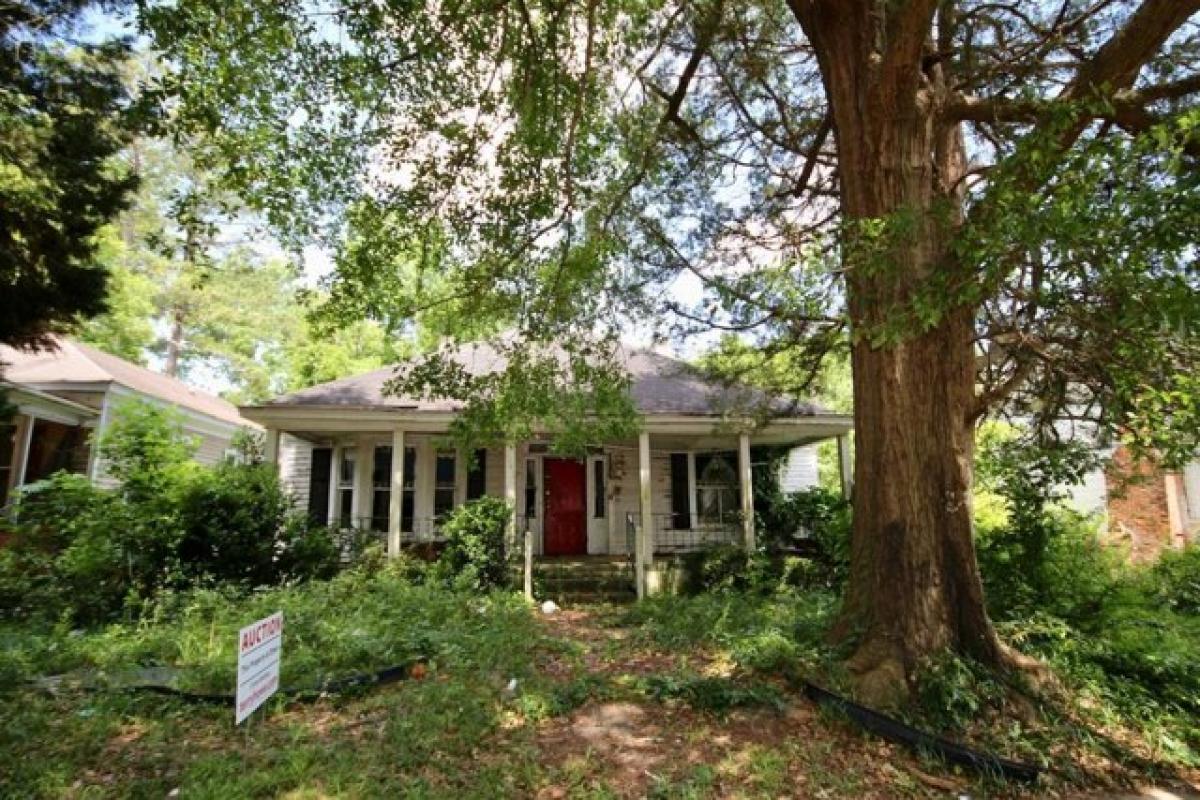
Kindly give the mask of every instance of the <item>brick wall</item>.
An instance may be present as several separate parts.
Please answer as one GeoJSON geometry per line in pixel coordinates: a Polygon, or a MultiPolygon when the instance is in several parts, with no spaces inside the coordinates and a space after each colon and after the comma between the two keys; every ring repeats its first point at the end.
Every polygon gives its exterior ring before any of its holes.
{"type": "Polygon", "coordinates": [[[1105,472],[1109,490],[1108,511],[1110,540],[1128,546],[1132,560],[1138,562],[1155,560],[1164,548],[1170,547],[1170,522],[1166,492],[1165,473],[1151,462],[1133,457],[1125,447],[1119,447],[1105,472]]]}

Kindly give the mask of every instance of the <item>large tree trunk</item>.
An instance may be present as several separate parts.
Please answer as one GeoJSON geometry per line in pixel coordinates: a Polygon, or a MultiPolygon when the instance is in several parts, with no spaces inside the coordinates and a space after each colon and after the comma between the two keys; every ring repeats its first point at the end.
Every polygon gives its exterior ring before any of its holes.
{"type": "Polygon", "coordinates": [[[915,295],[933,283],[947,288],[969,279],[948,246],[962,218],[963,143],[958,125],[938,123],[937,111],[944,92],[937,66],[923,72],[920,46],[911,62],[897,69],[881,63],[882,3],[793,3],[817,53],[832,114],[838,152],[842,212],[849,226],[843,243],[852,334],[856,438],[855,499],[850,582],[840,631],[859,637],[850,665],[862,695],[877,703],[901,699],[922,660],[950,649],[998,666],[1005,653],[987,616],[973,544],[971,504],[974,382],[972,332],[974,308],[960,304],[923,323],[907,312],[915,295]],[[860,224],[868,220],[883,224],[883,231],[860,224]]]}

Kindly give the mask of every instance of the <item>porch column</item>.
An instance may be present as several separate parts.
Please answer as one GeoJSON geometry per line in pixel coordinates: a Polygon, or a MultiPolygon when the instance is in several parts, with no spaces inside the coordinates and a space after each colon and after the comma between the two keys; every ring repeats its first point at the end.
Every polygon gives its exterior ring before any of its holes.
{"type": "Polygon", "coordinates": [[[741,510],[744,542],[747,552],[752,552],[755,548],[755,522],[753,502],[753,492],[749,437],[746,432],[739,434],[738,451],[741,510]]]}
{"type": "Polygon", "coordinates": [[[403,492],[405,480],[405,433],[402,428],[393,429],[390,486],[390,496],[388,526],[388,557],[397,557],[401,552],[401,527],[403,492]]]}
{"type": "Polygon", "coordinates": [[[340,525],[341,515],[341,495],[340,486],[343,455],[343,445],[335,444],[332,449],[328,508],[329,508],[328,524],[331,526],[340,525]]]}
{"type": "Polygon", "coordinates": [[[651,469],[651,456],[649,434],[643,430],[639,435],[639,499],[641,524],[638,526],[635,544],[636,584],[638,598],[644,597],[647,592],[647,572],[653,559],[653,523],[651,469]]]}
{"type": "Polygon", "coordinates": [[[517,499],[516,446],[512,443],[506,443],[504,451],[504,497],[509,506],[509,516],[506,534],[506,541],[511,543],[515,547],[517,543],[518,528],[517,523],[517,499]]]}
{"type": "Polygon", "coordinates": [[[837,437],[838,457],[840,484],[843,497],[847,500],[851,500],[853,492],[853,474],[850,449],[849,434],[842,434],[837,437]]]}
{"type": "Polygon", "coordinates": [[[373,495],[372,476],[374,456],[372,444],[369,439],[364,437],[358,441],[355,462],[353,502],[353,515],[352,526],[369,529],[373,495]]]}
{"type": "Polygon", "coordinates": [[[265,430],[264,447],[264,453],[263,457],[264,463],[276,468],[278,467],[278,461],[280,437],[280,431],[276,428],[270,427],[265,430]]]}

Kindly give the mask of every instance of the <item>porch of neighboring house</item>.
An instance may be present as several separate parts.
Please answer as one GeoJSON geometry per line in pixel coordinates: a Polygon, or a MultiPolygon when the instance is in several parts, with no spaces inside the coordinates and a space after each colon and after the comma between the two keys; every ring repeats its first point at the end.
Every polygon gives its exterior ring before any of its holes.
{"type": "MultiPolygon", "coordinates": [[[[848,434],[845,420],[791,419],[739,432],[718,430],[712,419],[652,420],[637,438],[596,446],[580,459],[553,454],[550,437],[467,452],[446,446],[447,424],[417,419],[391,430],[363,431],[370,422],[350,414],[334,425],[326,417],[323,429],[267,426],[266,459],[279,467],[282,480],[314,519],[339,527],[373,531],[393,555],[408,547],[435,547],[443,540],[439,523],[454,507],[485,495],[506,498],[514,510],[509,532],[518,549],[526,535],[538,562],[591,559],[633,563],[638,595],[648,592],[648,577],[655,560],[718,544],[739,544],[753,548],[756,537],[751,480],[751,447],[761,444],[804,444],[848,434]]],[[[843,476],[848,484],[849,459],[843,459],[843,476]]]]}
{"type": "Polygon", "coordinates": [[[101,411],[87,405],[39,391],[6,384],[2,387],[7,402],[16,409],[9,419],[0,422],[0,509],[6,508],[19,488],[44,479],[59,471],[92,475],[96,460],[90,444],[101,411]]]}

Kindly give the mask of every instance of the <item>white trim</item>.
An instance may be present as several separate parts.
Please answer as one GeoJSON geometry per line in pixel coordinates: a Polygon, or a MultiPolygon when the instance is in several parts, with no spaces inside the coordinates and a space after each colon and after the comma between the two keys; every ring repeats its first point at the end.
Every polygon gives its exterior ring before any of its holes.
{"type": "Polygon", "coordinates": [[[503,452],[504,488],[504,497],[511,511],[509,522],[509,540],[515,544],[517,532],[517,503],[516,446],[511,443],[506,443],[503,452]]]}
{"type": "Polygon", "coordinates": [[[266,429],[264,440],[264,462],[274,468],[278,469],[279,465],[280,445],[280,429],[271,427],[266,429]]]}
{"type": "Polygon", "coordinates": [[[529,511],[526,501],[530,492],[528,479],[530,474],[530,465],[532,465],[534,506],[534,523],[532,532],[534,539],[535,552],[540,555],[544,552],[545,522],[545,494],[546,490],[544,472],[544,465],[545,453],[527,453],[521,463],[524,468],[519,482],[523,489],[521,501],[525,519],[528,521],[529,511]]]}
{"type": "Polygon", "coordinates": [[[63,424],[82,427],[94,420],[100,413],[97,409],[71,400],[18,384],[1,382],[0,389],[8,394],[20,413],[63,424]]]}
{"type": "Polygon", "coordinates": [[[586,550],[589,555],[606,554],[609,549],[609,522],[611,518],[611,508],[607,494],[608,472],[608,461],[606,453],[591,453],[584,460],[586,473],[585,516],[586,550]],[[593,513],[596,499],[595,464],[600,463],[605,484],[604,511],[604,518],[595,518],[593,513]]]}
{"type": "Polygon", "coordinates": [[[755,541],[756,537],[753,498],[752,471],[749,437],[744,433],[739,436],[738,449],[738,457],[740,492],[740,504],[744,542],[747,552],[753,552],[755,548],[755,541]]]}
{"type": "Polygon", "coordinates": [[[375,443],[364,436],[358,440],[356,448],[354,480],[352,486],[352,513],[351,526],[370,530],[374,490],[373,475],[375,443]]]}
{"type": "Polygon", "coordinates": [[[651,452],[649,432],[643,429],[638,438],[639,498],[640,524],[637,529],[637,535],[635,544],[636,558],[636,585],[638,597],[643,598],[647,591],[646,581],[647,571],[653,564],[653,527],[651,457],[651,452]]]}
{"type": "MultiPolygon", "coordinates": [[[[390,409],[337,406],[244,406],[239,409],[244,417],[262,425],[276,424],[283,429],[307,429],[334,432],[362,432],[364,428],[384,435],[396,425],[403,425],[409,432],[444,433],[459,414],[453,411],[417,411],[402,408],[390,409]]],[[[779,441],[783,443],[797,439],[812,439],[829,438],[852,429],[852,416],[831,414],[771,419],[760,426],[754,418],[724,418],[717,416],[648,414],[641,417],[643,430],[658,435],[687,435],[733,437],[742,431],[748,432],[754,442],[779,441]]],[[[537,434],[553,434],[553,429],[538,425],[533,432],[537,434]]]]}
{"type": "MultiPolygon", "coordinates": [[[[249,419],[245,425],[222,420],[199,411],[134,390],[117,383],[111,383],[110,390],[112,394],[118,397],[145,401],[160,407],[177,409],[184,417],[183,426],[185,431],[224,438],[230,438],[241,429],[257,427],[249,419]]],[[[276,426],[281,430],[287,430],[287,426],[276,426]]]]}
{"type": "Polygon", "coordinates": [[[103,461],[99,448],[99,442],[107,427],[109,418],[109,400],[107,393],[103,396],[99,421],[93,433],[90,449],[89,479],[94,483],[99,480],[103,461]]]}
{"type": "Polygon", "coordinates": [[[406,456],[405,433],[403,428],[397,427],[392,435],[391,465],[388,526],[388,556],[395,557],[400,554],[402,534],[402,514],[406,456]]]}
{"type": "Polygon", "coordinates": [[[21,450],[22,456],[14,488],[19,488],[24,486],[27,473],[27,469],[34,424],[36,418],[26,414],[26,422],[21,450]]]}
{"type": "Polygon", "coordinates": [[[331,527],[340,524],[340,511],[339,507],[340,495],[340,483],[342,452],[342,444],[336,443],[331,446],[331,458],[327,523],[331,527]]]}

